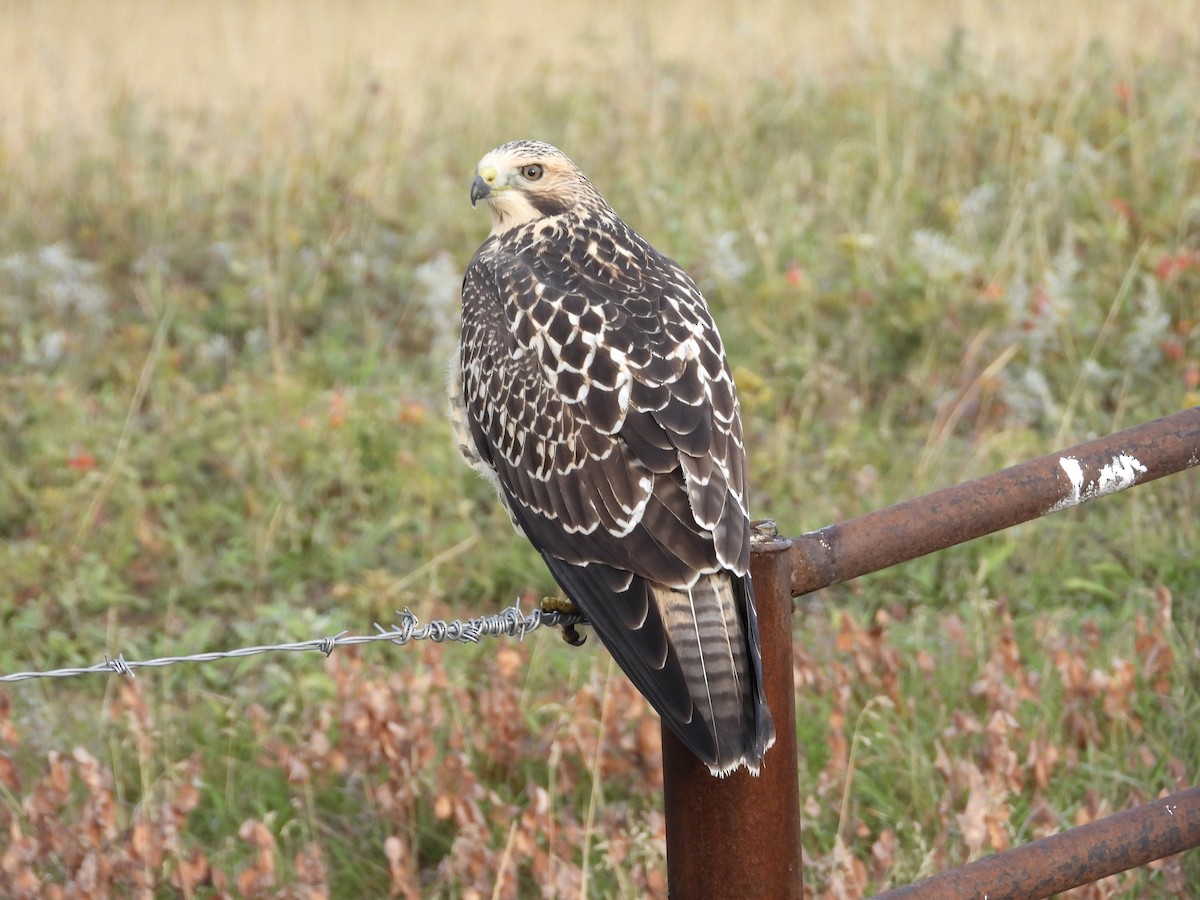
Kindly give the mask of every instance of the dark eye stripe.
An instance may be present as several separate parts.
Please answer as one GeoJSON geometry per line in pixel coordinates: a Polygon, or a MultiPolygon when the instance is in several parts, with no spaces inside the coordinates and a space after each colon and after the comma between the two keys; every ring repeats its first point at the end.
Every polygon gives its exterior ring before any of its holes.
{"type": "Polygon", "coordinates": [[[542,215],[547,217],[559,215],[568,211],[571,207],[569,201],[553,192],[539,191],[528,195],[531,203],[542,215]]]}

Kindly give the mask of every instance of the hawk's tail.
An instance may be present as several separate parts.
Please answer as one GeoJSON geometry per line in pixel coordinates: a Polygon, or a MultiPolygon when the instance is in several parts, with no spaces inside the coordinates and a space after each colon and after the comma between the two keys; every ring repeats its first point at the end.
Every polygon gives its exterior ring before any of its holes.
{"type": "Polygon", "coordinates": [[[678,589],[656,584],[648,585],[681,666],[693,709],[691,721],[671,723],[684,742],[708,765],[714,775],[724,776],[743,764],[756,775],[765,752],[775,741],[775,727],[764,697],[758,625],[750,579],[727,572],[702,575],[690,589],[678,589]]]}

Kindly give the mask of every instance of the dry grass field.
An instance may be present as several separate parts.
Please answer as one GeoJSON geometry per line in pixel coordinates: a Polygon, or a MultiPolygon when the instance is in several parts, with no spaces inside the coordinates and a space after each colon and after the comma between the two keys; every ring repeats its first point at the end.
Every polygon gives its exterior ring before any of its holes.
{"type": "MultiPolygon", "coordinates": [[[[489,227],[466,195],[477,158],[504,139],[533,136],[558,144],[584,168],[626,220],[695,275],[719,320],[743,399],[756,510],[793,535],[1200,402],[1200,2],[928,2],[619,4],[233,0],[194,2],[14,0],[0,10],[0,464],[0,673],[224,649],[369,630],[409,607],[423,619],[479,616],[553,591],[549,576],[451,446],[442,392],[462,270],[489,227]]],[[[523,641],[338,649],[329,659],[293,653],[0,687],[0,895],[18,897],[646,897],[666,894],[657,720],[594,641],[577,650],[545,632],[523,641]]],[[[1200,517],[1195,473],[1177,476],[800,600],[794,624],[806,888],[812,897],[858,898],[1197,783],[1200,759],[1200,517]]],[[[1195,852],[1079,890],[1076,897],[1192,897],[1200,880],[1195,852]]]]}
{"type": "MultiPolygon", "coordinates": [[[[630,72],[650,75],[677,68],[704,72],[712,90],[736,95],[738,85],[766,79],[845,81],[874,66],[934,59],[959,29],[968,35],[972,63],[983,74],[1029,90],[1098,41],[1127,68],[1194,38],[1200,5],[1193,0],[1075,0],[1065,3],[858,0],[837,6],[769,0],[746,4],[705,0],[701,4],[575,3],[544,0],[446,3],[435,12],[418,4],[377,0],[338,3],[327,0],[216,0],[168,6],[140,0],[114,0],[100,5],[68,0],[16,0],[1,9],[0,55],[8,62],[0,90],[3,125],[9,140],[32,129],[88,130],[103,126],[112,103],[120,98],[150,109],[166,125],[181,111],[224,116],[250,112],[286,122],[296,116],[337,116],[349,90],[369,79],[378,83],[391,127],[422,131],[449,101],[491,126],[518,126],[531,90],[573,90],[630,72]]],[[[642,113],[649,97],[626,96],[613,114],[642,113]]]]}

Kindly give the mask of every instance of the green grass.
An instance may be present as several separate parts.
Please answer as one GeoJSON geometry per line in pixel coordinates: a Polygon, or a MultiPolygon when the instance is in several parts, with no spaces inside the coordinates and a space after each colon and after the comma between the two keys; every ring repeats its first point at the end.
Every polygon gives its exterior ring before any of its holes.
{"type": "MultiPolygon", "coordinates": [[[[97,131],[41,124],[0,152],[0,673],[93,663],[107,653],[142,658],[369,630],[409,606],[422,617],[478,615],[553,589],[535,553],[515,537],[488,488],[458,461],[444,417],[444,360],[456,336],[457,279],[488,226],[465,202],[471,167],[486,149],[515,135],[545,136],[572,154],[628,221],[697,276],[720,322],[743,397],[757,509],[793,535],[1200,402],[1199,47],[1183,36],[1141,56],[1106,40],[1038,60],[1045,77],[1022,77],[973,51],[980,33],[969,25],[927,50],[837,66],[818,76],[792,68],[706,68],[701,57],[594,58],[594,70],[521,84],[472,104],[472,85],[448,76],[412,88],[440,113],[415,122],[369,72],[350,71],[334,104],[264,125],[254,106],[169,108],[114,87],[97,131]]],[[[21,683],[0,691],[0,821],[25,856],[0,869],[0,887],[17,894],[33,883],[85,886],[88,853],[105,860],[112,891],[360,896],[654,895],[663,893],[663,830],[654,719],[593,645],[578,652],[545,633],[521,643],[368,649],[144,670],[133,683],[99,678],[21,683]],[[189,880],[181,860],[209,867],[189,880]]],[[[876,891],[1195,783],[1200,752],[1200,577],[1195,475],[1181,475],[803,599],[795,620],[807,883],[818,893],[876,891]]],[[[1092,896],[1185,895],[1200,869],[1195,854],[1109,882],[1092,896]]]]}

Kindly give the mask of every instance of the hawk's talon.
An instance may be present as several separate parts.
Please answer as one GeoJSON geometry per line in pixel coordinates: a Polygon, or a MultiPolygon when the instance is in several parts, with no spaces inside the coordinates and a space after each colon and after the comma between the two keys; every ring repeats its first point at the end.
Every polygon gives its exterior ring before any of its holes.
{"type": "Polygon", "coordinates": [[[566,625],[562,627],[562,637],[568,644],[575,647],[581,646],[587,641],[587,636],[580,634],[574,625],[566,625]]]}

